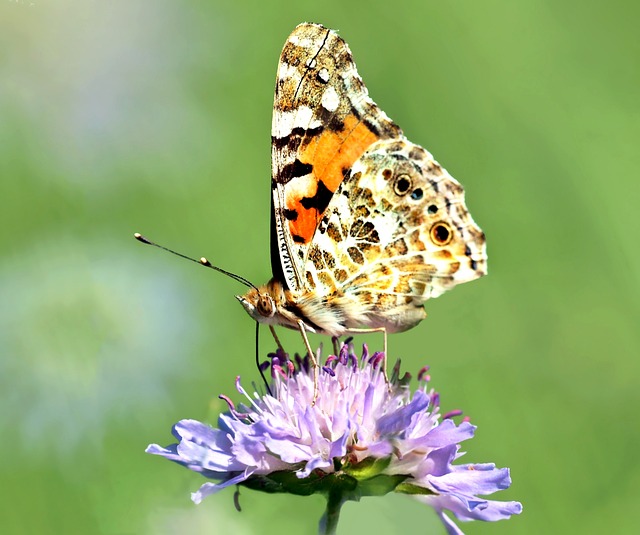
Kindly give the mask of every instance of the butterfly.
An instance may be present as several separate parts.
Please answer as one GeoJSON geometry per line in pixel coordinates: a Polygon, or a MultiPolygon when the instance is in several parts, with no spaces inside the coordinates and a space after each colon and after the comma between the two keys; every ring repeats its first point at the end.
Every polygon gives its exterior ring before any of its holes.
{"type": "Polygon", "coordinates": [[[278,65],[271,134],[272,140],[271,280],[265,286],[253,287],[237,299],[257,322],[269,325],[278,342],[273,326],[278,325],[299,330],[316,369],[317,365],[307,337],[308,332],[335,336],[380,330],[386,335],[416,327],[427,315],[422,304],[456,285],[479,278],[487,273],[486,238],[467,210],[462,186],[422,147],[409,141],[395,123],[372,101],[357,71],[348,45],[337,33],[318,24],[304,23],[297,26],[286,41],[278,65]]]}

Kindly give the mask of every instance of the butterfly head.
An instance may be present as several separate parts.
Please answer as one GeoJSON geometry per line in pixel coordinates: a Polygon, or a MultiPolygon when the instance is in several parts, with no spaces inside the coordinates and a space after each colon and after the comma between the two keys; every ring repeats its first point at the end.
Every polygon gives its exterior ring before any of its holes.
{"type": "Polygon", "coordinates": [[[309,332],[318,332],[316,326],[309,323],[294,295],[288,290],[280,280],[274,278],[267,284],[258,288],[252,288],[241,296],[236,296],[249,315],[257,322],[273,325],[279,325],[294,329],[299,329],[302,320],[305,330],[309,332]]]}
{"type": "Polygon", "coordinates": [[[276,304],[272,296],[267,293],[265,288],[251,288],[246,294],[236,297],[240,302],[249,315],[259,322],[264,322],[269,323],[269,320],[272,319],[275,314],[277,309],[276,304]]]}
{"type": "Polygon", "coordinates": [[[261,323],[278,324],[286,323],[281,316],[283,313],[283,305],[285,301],[285,291],[282,284],[276,280],[272,280],[266,285],[259,287],[252,287],[243,296],[236,296],[248,314],[255,320],[261,323]]]}

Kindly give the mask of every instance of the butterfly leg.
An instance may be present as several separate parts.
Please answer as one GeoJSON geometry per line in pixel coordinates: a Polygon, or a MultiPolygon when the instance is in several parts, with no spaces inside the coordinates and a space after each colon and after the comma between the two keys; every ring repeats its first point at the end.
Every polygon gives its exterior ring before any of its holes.
{"type": "Polygon", "coordinates": [[[274,325],[269,325],[269,328],[272,335],[277,345],[279,350],[283,353],[285,353],[284,349],[277,335],[273,326],[274,325]]]}
{"type": "Polygon", "coordinates": [[[383,332],[383,349],[384,355],[383,359],[382,366],[383,375],[387,384],[389,383],[386,366],[387,364],[387,332],[385,327],[377,327],[379,328],[361,329],[350,329],[349,332],[351,334],[362,334],[378,332],[383,332]]]}
{"type": "Polygon", "coordinates": [[[305,326],[303,322],[299,320],[297,323],[300,331],[310,359],[312,363],[314,370],[314,390],[313,395],[312,406],[315,405],[318,395],[319,366],[315,357],[313,350],[312,350],[306,333],[305,326]]]}

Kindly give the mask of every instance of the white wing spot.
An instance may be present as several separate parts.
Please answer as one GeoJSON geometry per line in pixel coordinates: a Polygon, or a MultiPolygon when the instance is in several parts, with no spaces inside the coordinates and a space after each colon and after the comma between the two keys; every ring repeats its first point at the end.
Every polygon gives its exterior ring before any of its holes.
{"type": "Polygon", "coordinates": [[[272,125],[272,131],[271,135],[276,138],[283,138],[291,134],[292,130],[295,128],[310,129],[317,128],[322,125],[319,120],[314,118],[314,113],[312,109],[307,106],[300,106],[299,108],[287,111],[274,110],[274,119],[272,125]]]}
{"type": "Polygon", "coordinates": [[[338,94],[333,86],[329,86],[324,93],[322,97],[321,104],[327,111],[332,112],[336,111],[338,109],[340,102],[340,98],[338,94]]]}
{"type": "Polygon", "coordinates": [[[317,45],[317,39],[315,36],[301,35],[295,35],[291,34],[288,41],[294,45],[302,48],[309,49],[317,45]]]}
{"type": "Polygon", "coordinates": [[[294,66],[287,63],[282,62],[279,67],[278,72],[278,76],[279,80],[300,79],[300,74],[298,68],[294,66]]]}
{"type": "Polygon", "coordinates": [[[323,68],[318,71],[317,76],[320,81],[325,84],[329,82],[330,77],[328,69],[324,68],[323,68]]]}

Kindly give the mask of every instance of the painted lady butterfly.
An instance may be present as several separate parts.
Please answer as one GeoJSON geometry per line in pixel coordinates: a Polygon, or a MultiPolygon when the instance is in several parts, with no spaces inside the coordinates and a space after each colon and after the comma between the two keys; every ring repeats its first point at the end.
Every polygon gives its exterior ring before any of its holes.
{"type": "Polygon", "coordinates": [[[272,221],[271,254],[273,278],[264,286],[252,289],[238,298],[248,313],[260,323],[273,324],[300,330],[312,360],[314,356],[305,333],[312,332],[338,336],[349,333],[381,331],[386,334],[411,329],[426,317],[422,303],[457,285],[486,275],[485,236],[467,211],[462,186],[439,165],[427,150],[406,140],[402,132],[369,97],[367,89],[358,74],[347,44],[333,31],[317,24],[301,23],[286,41],[278,66],[272,127],[272,221]]]}

